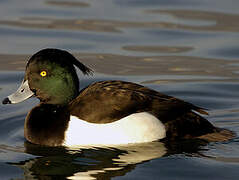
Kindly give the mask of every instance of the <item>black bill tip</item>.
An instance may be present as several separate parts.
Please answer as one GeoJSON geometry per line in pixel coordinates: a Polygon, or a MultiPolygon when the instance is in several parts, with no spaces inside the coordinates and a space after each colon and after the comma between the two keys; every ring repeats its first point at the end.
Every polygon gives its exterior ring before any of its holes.
{"type": "Polygon", "coordinates": [[[5,98],[2,102],[2,104],[11,104],[11,100],[10,102],[9,98],[5,98]]]}

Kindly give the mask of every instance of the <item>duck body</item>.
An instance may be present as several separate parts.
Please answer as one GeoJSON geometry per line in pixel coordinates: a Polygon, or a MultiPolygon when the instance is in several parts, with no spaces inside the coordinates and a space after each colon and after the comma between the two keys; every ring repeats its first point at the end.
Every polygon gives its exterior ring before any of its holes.
{"type": "MultiPolygon", "coordinates": [[[[3,102],[4,104],[17,103],[32,96],[37,96],[40,100],[40,104],[32,109],[28,114],[25,121],[24,135],[28,141],[37,144],[52,146],[99,145],[106,145],[136,143],[155,141],[161,139],[172,140],[186,138],[206,138],[208,134],[220,134],[223,130],[215,127],[198,113],[207,114],[203,109],[179,99],[169,96],[135,83],[120,81],[101,81],[92,84],[78,92],[79,86],[79,82],[73,65],[76,65],[84,74],[88,74],[92,71],[78,61],[68,52],[56,49],[45,49],[32,56],[27,64],[25,77],[21,86],[16,93],[9,96],[3,102]]],[[[228,129],[226,135],[221,135],[221,139],[227,139],[232,138],[233,134],[228,129]]]]}
{"type": "Polygon", "coordinates": [[[26,118],[25,125],[25,137],[31,142],[38,144],[43,144],[51,146],[56,146],[63,145],[67,146],[82,145],[108,145],[134,143],[148,142],[166,138],[169,139],[191,138],[217,131],[215,127],[205,119],[191,110],[203,112],[203,110],[191,104],[169,96],[160,93],[143,86],[129,82],[119,81],[103,81],[97,82],[87,87],[80,92],[79,95],[66,106],[52,105],[42,103],[31,110],[26,118]]]}

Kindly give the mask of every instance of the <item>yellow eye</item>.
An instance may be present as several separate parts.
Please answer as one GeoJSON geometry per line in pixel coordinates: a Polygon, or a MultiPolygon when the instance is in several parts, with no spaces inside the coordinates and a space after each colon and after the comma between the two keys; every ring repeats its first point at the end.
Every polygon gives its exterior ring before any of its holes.
{"type": "Polygon", "coordinates": [[[45,71],[41,71],[40,75],[43,77],[45,77],[47,74],[47,72],[45,71]]]}

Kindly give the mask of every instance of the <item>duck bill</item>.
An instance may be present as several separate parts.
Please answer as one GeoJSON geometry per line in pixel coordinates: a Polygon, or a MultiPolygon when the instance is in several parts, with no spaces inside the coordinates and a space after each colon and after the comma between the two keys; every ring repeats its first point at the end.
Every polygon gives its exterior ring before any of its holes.
{"type": "Polygon", "coordinates": [[[34,93],[29,87],[28,80],[23,80],[22,84],[20,86],[16,92],[10,95],[1,102],[4,104],[13,104],[21,102],[33,96],[34,94],[34,93]]]}

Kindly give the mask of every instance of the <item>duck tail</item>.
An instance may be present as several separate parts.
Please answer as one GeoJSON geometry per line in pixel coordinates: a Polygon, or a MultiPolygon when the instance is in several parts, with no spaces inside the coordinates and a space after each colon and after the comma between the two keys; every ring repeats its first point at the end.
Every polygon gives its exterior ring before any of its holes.
{"type": "Polygon", "coordinates": [[[220,128],[216,128],[215,131],[216,132],[205,134],[206,135],[202,135],[198,137],[197,138],[205,140],[209,142],[221,142],[230,140],[236,137],[236,133],[234,133],[234,132],[227,129],[220,128]]]}

